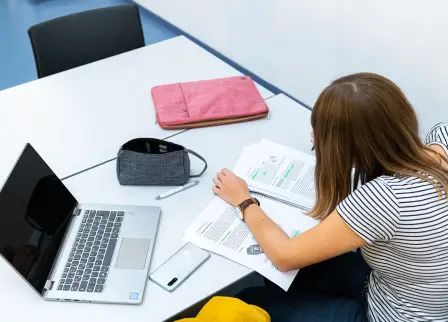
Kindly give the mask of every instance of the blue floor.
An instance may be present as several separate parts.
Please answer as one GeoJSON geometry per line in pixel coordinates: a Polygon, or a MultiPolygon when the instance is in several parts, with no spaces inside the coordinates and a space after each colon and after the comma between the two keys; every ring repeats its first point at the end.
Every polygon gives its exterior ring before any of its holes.
{"type": "MultiPolygon", "coordinates": [[[[131,3],[133,1],[127,0],[0,0],[0,90],[19,85],[37,79],[33,55],[27,32],[28,28],[33,25],[44,21],[69,14],[92,9],[109,6],[131,3]]],[[[140,8],[140,12],[145,39],[147,45],[177,36],[179,32],[165,24],[145,10],[140,8]]]]}

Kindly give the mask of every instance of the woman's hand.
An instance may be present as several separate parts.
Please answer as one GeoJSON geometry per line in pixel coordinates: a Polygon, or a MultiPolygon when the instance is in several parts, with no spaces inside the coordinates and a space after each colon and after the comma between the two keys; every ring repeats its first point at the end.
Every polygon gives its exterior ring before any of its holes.
{"type": "Polygon", "coordinates": [[[237,206],[247,199],[251,198],[247,184],[244,180],[237,176],[231,171],[227,169],[222,169],[213,180],[215,187],[212,188],[213,192],[219,196],[225,201],[233,206],[237,206]]]}

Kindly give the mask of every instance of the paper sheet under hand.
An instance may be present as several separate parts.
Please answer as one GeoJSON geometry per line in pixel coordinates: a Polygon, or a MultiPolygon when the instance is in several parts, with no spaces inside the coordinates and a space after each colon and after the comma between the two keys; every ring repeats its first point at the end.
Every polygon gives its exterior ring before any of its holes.
{"type": "MultiPolygon", "coordinates": [[[[254,249],[253,246],[257,246],[257,243],[245,222],[240,220],[237,216],[235,208],[229,205],[216,196],[186,230],[184,239],[212,252],[222,255],[236,262],[246,266],[256,271],[285,290],[288,290],[299,270],[282,273],[270,261],[264,253],[258,254],[251,254],[250,249],[254,249]]],[[[269,217],[273,220],[292,238],[317,224],[317,221],[304,215],[300,210],[276,202],[265,198],[260,198],[262,208],[269,217]]]]}

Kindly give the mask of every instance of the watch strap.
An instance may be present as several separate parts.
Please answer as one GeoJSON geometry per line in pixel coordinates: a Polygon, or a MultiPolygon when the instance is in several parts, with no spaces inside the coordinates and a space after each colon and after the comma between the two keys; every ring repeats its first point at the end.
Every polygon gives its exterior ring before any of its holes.
{"type": "Polygon", "coordinates": [[[249,205],[254,204],[260,205],[260,202],[255,198],[249,198],[238,205],[238,207],[243,214],[244,212],[244,211],[249,205]]]}

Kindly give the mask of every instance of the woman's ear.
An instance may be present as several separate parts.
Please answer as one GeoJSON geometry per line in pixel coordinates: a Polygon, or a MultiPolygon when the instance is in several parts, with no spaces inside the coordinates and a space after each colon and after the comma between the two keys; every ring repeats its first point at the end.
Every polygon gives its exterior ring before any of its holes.
{"type": "Polygon", "coordinates": [[[311,134],[311,143],[314,144],[314,131],[311,131],[310,136],[311,134]]]}

